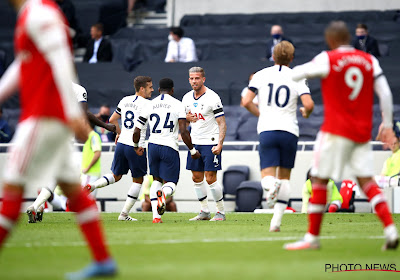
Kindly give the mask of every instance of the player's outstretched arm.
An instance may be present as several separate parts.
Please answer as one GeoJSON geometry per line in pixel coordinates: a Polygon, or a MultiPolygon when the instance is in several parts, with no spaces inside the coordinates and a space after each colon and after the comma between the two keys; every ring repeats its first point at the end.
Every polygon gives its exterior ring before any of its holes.
{"type": "Polygon", "coordinates": [[[116,131],[116,127],[114,124],[110,123],[106,123],[98,119],[88,108],[87,102],[81,102],[81,106],[83,111],[86,112],[87,117],[90,123],[97,126],[104,128],[107,130],[115,133],[116,131]]]}
{"type": "Polygon", "coordinates": [[[184,119],[179,119],[178,121],[179,125],[179,129],[183,141],[189,149],[191,154],[191,157],[194,159],[200,158],[201,155],[200,154],[193,146],[190,134],[186,127],[186,120],[184,119]]]}
{"type": "Polygon", "coordinates": [[[219,128],[219,140],[217,146],[214,146],[212,149],[212,153],[216,155],[218,155],[220,154],[222,150],[223,144],[226,134],[227,127],[226,124],[225,116],[222,115],[222,116],[216,118],[217,123],[219,128]]]}
{"type": "Polygon", "coordinates": [[[18,58],[14,60],[14,61],[8,68],[0,81],[0,103],[2,103],[7,99],[17,92],[19,85],[20,64],[20,60],[18,58]]]}

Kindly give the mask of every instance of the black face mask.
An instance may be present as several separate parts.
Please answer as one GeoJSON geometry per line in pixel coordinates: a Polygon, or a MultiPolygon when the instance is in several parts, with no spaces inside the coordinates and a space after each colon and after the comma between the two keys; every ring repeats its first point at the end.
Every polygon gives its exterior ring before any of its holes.
{"type": "Polygon", "coordinates": [[[107,122],[109,118],[109,116],[107,115],[100,115],[100,119],[101,118],[103,122],[107,122]]]}

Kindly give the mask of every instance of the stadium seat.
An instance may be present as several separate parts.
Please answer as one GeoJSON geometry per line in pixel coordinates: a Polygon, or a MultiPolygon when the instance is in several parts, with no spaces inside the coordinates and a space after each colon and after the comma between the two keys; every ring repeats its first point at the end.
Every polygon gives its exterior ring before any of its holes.
{"type": "Polygon", "coordinates": [[[380,54],[383,58],[383,56],[388,56],[389,54],[389,46],[387,44],[383,43],[379,43],[378,46],[380,54]]]}
{"type": "Polygon", "coordinates": [[[236,196],[236,190],[239,185],[244,181],[246,181],[249,179],[249,175],[250,171],[249,167],[245,165],[233,165],[228,167],[228,169],[224,171],[223,176],[223,193],[225,200],[227,194],[232,196],[236,196]]]}
{"type": "Polygon", "coordinates": [[[256,209],[262,208],[261,203],[262,202],[263,190],[261,186],[261,182],[257,181],[244,181],[238,186],[236,193],[236,205],[235,212],[252,212],[256,209]]]}

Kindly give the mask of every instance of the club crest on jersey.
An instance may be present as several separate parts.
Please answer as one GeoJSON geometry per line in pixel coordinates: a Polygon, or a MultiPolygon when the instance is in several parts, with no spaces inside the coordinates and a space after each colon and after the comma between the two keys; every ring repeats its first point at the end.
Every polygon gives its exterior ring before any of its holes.
{"type": "Polygon", "coordinates": [[[194,107],[197,107],[198,105],[197,101],[196,103],[193,103],[194,107]]]}

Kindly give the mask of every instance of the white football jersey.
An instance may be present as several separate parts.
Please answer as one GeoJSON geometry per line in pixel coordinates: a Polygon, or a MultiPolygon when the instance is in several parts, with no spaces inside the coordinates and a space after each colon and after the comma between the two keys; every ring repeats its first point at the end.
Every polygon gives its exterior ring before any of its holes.
{"type": "MultiPolygon", "coordinates": [[[[119,103],[116,109],[116,113],[118,113],[121,117],[121,133],[119,137],[118,142],[126,145],[133,146],[133,136],[134,128],[143,109],[151,101],[149,100],[137,95],[131,95],[123,98],[119,103]]],[[[145,147],[145,142],[146,130],[147,126],[144,127],[146,128],[141,131],[141,136],[139,142],[139,147],[145,147]]]]}
{"type": "Polygon", "coordinates": [[[273,131],[277,130],[286,131],[298,136],[299,132],[298,123],[296,115],[298,98],[303,94],[311,94],[305,79],[296,82],[292,80],[293,70],[286,66],[275,65],[258,71],[253,77],[249,84],[249,88],[257,92],[258,90],[260,116],[259,117],[257,130],[259,134],[264,131],[273,131]]]}
{"type": "Polygon", "coordinates": [[[193,90],[185,94],[182,101],[185,107],[186,113],[190,112],[197,115],[198,120],[191,124],[191,136],[193,144],[204,145],[213,145],[218,144],[219,138],[219,128],[217,123],[216,118],[220,117],[224,115],[222,102],[219,96],[212,90],[206,87],[206,92],[197,99],[194,96],[194,92],[193,90]]]}
{"type": "Polygon", "coordinates": [[[76,97],[78,102],[87,102],[87,93],[86,89],[82,86],[78,84],[74,83],[72,83],[74,94],[75,92],[76,97]]]}
{"type": "Polygon", "coordinates": [[[183,104],[178,100],[168,94],[160,94],[159,96],[149,102],[145,109],[142,110],[138,121],[135,126],[142,129],[147,121],[149,123],[150,135],[148,142],[151,143],[170,147],[178,151],[179,150],[178,139],[179,127],[178,120],[182,119],[186,120],[186,113],[183,104]]]}

